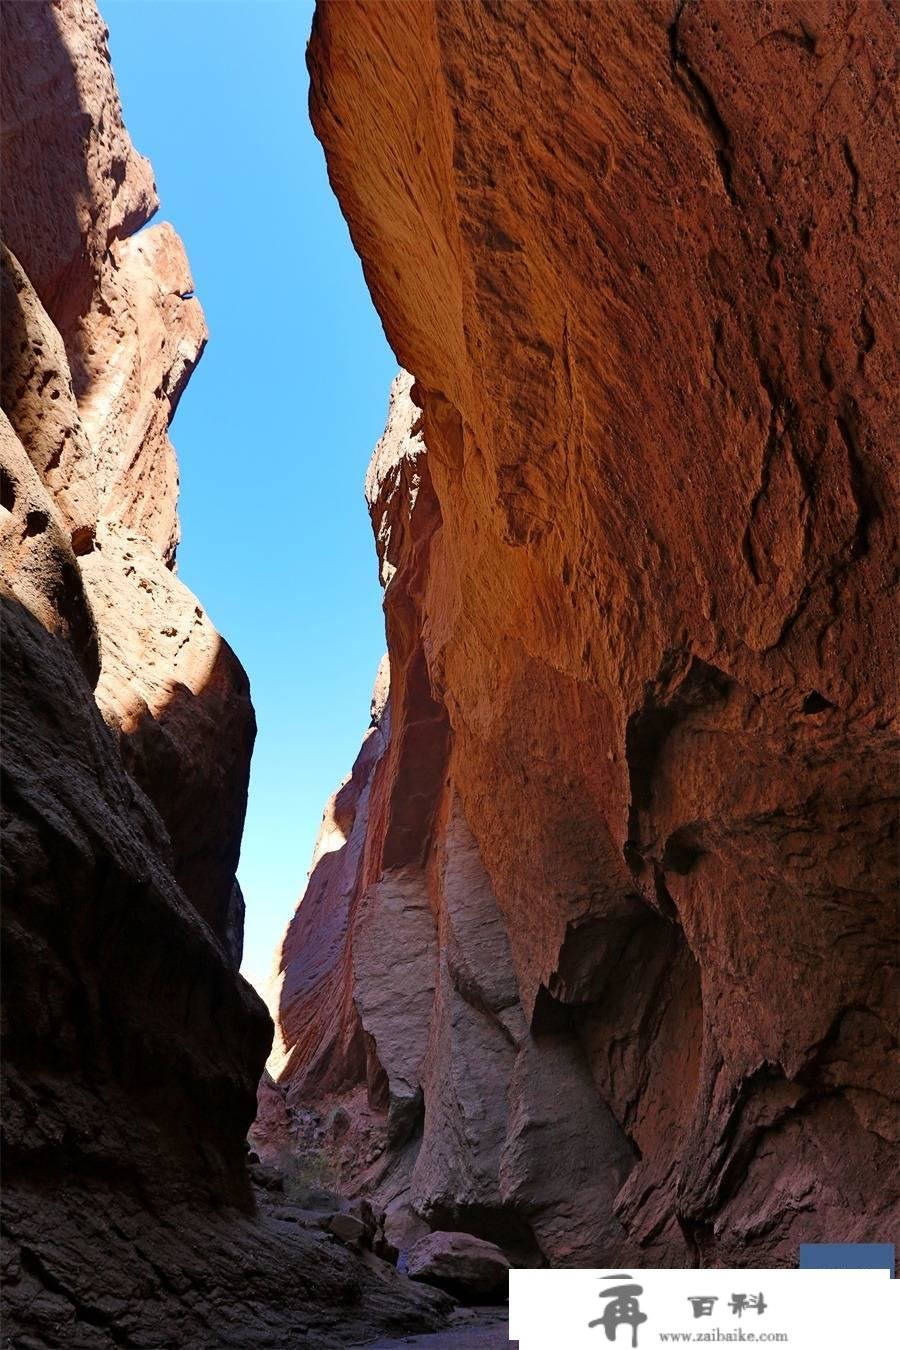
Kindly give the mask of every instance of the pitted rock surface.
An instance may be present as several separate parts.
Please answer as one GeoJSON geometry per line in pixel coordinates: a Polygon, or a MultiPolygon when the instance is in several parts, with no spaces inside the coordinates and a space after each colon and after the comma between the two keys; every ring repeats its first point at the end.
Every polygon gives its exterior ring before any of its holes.
{"type": "Polygon", "coordinates": [[[324,3],[309,46],[313,121],[385,330],[404,368],[367,484],[384,591],[392,695],[354,771],[352,828],[317,865],[282,949],[271,1006],[282,1036],[273,1072],[293,1121],[318,1119],[334,1159],[392,1212],[401,1248],[428,1226],[473,1232],[524,1258],[576,1264],[791,1265],[800,1241],[874,1241],[897,1230],[896,1037],[896,658],[888,612],[895,586],[897,382],[895,160],[889,136],[895,25],[883,6],[676,0],[623,4],[324,3]],[[410,895],[426,896],[435,931],[427,960],[398,960],[391,990],[355,933],[410,895]],[[428,1044],[416,1078],[397,1066],[382,1007],[415,1017],[428,1044]]]}

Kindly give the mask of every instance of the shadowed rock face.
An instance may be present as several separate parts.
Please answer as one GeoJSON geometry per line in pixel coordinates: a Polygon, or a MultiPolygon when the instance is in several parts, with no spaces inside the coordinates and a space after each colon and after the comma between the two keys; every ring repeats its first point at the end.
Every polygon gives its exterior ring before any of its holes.
{"type": "Polygon", "coordinates": [[[441,1294],[413,1287],[375,1256],[352,1257],[322,1232],[306,1231],[289,1205],[257,1211],[246,1166],[246,1130],[254,1114],[256,1085],[271,1043],[271,1023],[259,998],[239,976],[244,902],[235,879],[255,724],[246,675],[197,600],[175,576],[177,466],[167,427],[207,335],[180,240],[168,224],[136,232],[156,207],[151,174],[124,131],[101,21],[90,0],[3,5],[3,326],[0,431],[0,602],[2,606],[3,1344],[37,1347],[331,1345],[440,1324],[448,1302],[441,1294]]]}
{"type": "Polygon", "coordinates": [[[787,1264],[802,1240],[881,1240],[897,1231],[896,1024],[895,662],[887,614],[896,515],[891,464],[897,335],[889,300],[897,263],[889,132],[894,25],[881,7],[688,0],[681,4],[326,3],[319,5],[310,51],[313,120],[386,332],[405,368],[368,484],[385,592],[392,697],[353,774],[357,811],[345,845],[318,863],[281,953],[282,987],[273,1004],[285,1044],[273,1067],[296,1134],[313,1118],[343,1172],[393,1206],[397,1233],[454,1226],[556,1262],[787,1264]],[[317,1021],[300,1034],[298,988],[317,1021]]]}
{"type": "Polygon", "coordinates": [[[206,342],[206,326],[193,284],[181,241],[167,223],[140,230],[157,206],[150,167],[133,149],[123,127],[101,22],[93,5],[74,0],[61,7],[41,3],[9,7],[4,30],[10,58],[4,62],[4,134],[2,407],[34,475],[33,489],[47,499],[27,509],[24,540],[8,544],[37,591],[42,577],[30,560],[44,532],[56,525],[74,555],[71,587],[95,633],[102,669],[88,672],[106,723],[117,735],[127,769],[149,796],[169,827],[178,882],[219,938],[224,939],[242,828],[254,724],[246,676],[196,600],[174,575],[178,474],[168,428],[180,394],[206,342]],[[56,229],[43,233],[51,208],[56,229]]]}

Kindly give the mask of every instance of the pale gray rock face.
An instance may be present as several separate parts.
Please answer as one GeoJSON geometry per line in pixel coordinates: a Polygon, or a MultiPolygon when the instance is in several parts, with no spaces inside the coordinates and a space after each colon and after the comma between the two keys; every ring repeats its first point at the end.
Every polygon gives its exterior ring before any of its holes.
{"type": "Polygon", "coordinates": [[[382,568],[391,656],[389,697],[379,674],[376,718],[351,775],[326,810],[307,891],[284,938],[269,1004],[276,1026],[276,1050],[268,1066],[277,1083],[263,1082],[253,1143],[272,1159],[315,1142],[328,1155],[344,1186],[368,1195],[386,1212],[385,1233],[404,1254],[433,1229],[454,1229],[500,1243],[517,1260],[604,1264],[623,1249],[622,1227],[613,1212],[616,1196],[633,1163],[634,1149],[596,1091],[579,1038],[566,1029],[533,1033],[522,1005],[509,937],[482,854],[453,781],[453,759],[445,721],[429,684],[413,619],[430,536],[438,524],[411,379],[401,373],[392,389],[387,428],[375,452],[366,483],[382,568]]]}
{"type": "Polygon", "coordinates": [[[380,1087],[384,1095],[378,1104],[386,1106],[389,1141],[401,1146],[419,1125],[423,1107],[421,1080],[427,1045],[429,1019],[434,993],[436,933],[428,895],[419,869],[388,871],[378,883],[366,890],[361,899],[354,929],[354,1001],[366,1033],[368,1045],[383,1074],[382,1082],[373,1088],[377,1096],[380,1087]],[[398,988],[408,991],[404,998],[397,999],[398,988]]]}

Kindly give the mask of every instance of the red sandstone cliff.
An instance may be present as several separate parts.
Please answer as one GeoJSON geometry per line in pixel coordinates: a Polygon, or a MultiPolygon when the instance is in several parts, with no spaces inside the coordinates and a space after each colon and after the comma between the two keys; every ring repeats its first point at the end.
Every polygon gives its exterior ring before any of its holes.
{"type": "Polygon", "coordinates": [[[257,1212],[246,1164],[246,1132],[272,1031],[263,1004],[239,975],[243,903],[235,879],[255,724],[246,675],[197,600],[175,575],[178,469],[167,426],[207,337],[181,241],[167,224],[142,229],[157,207],[153,176],[124,131],[102,23],[91,0],[3,5],[2,178],[2,412],[0,416],[0,601],[2,605],[3,929],[3,1344],[28,1347],[338,1345],[382,1327],[425,1328],[440,1320],[447,1300],[409,1288],[391,1268],[352,1256],[286,1204],[257,1212]]]}
{"type": "Polygon", "coordinates": [[[891,120],[896,29],[888,6],[655,0],[644,3],[321,3],[310,45],[313,120],[386,332],[405,368],[367,485],[384,579],[391,690],[348,781],[332,802],[307,892],[286,935],[273,1007],[279,1030],[257,1134],[263,1146],[323,1146],[344,1179],[388,1202],[400,1241],[419,1226],[460,1228],[502,1241],[514,1255],[572,1263],[791,1264],[800,1241],[897,1238],[895,661],[889,622],[895,525],[896,325],[891,300],[898,261],[891,120]]]}

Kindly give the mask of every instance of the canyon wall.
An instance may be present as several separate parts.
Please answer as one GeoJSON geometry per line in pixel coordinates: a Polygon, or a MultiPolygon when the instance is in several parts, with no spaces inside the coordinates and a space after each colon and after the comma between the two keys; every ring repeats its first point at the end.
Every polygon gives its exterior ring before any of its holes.
{"type": "Polygon", "coordinates": [[[258,1212],[247,1166],[246,1131],[255,1111],[255,1088],[272,1039],[264,1004],[238,974],[244,905],[235,879],[255,724],[246,675],[199,602],[176,576],[178,467],[167,428],[207,337],[182,243],[168,224],[145,226],[158,207],[152,172],[125,133],[102,21],[91,0],[3,5],[2,176],[2,413],[0,417],[0,558],[2,569],[3,1333],[4,1346],[334,1345],[363,1338],[379,1327],[425,1328],[441,1320],[446,1303],[440,1296],[406,1291],[393,1269],[353,1256],[320,1231],[304,1227],[289,1205],[258,1212]]]}
{"type": "Polygon", "coordinates": [[[890,615],[896,518],[896,166],[891,137],[896,27],[887,6],[792,1],[642,0],[642,4],[455,0],[416,4],[322,1],[308,54],[313,122],[385,330],[404,368],[366,485],[381,565],[391,674],[352,774],[328,807],[308,888],[284,939],[271,1006],[278,1028],[254,1138],[269,1152],[321,1149],[343,1181],[386,1203],[399,1246],[427,1227],[461,1229],[499,1241],[518,1259],[580,1264],[793,1264],[800,1241],[889,1241],[898,1238],[896,1012],[896,664],[890,615]]]}

